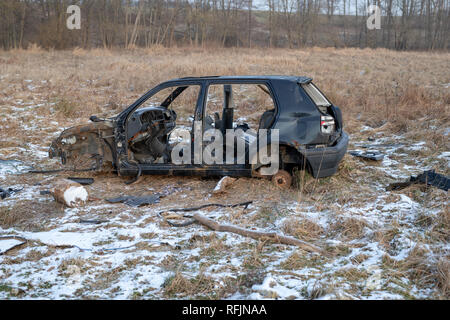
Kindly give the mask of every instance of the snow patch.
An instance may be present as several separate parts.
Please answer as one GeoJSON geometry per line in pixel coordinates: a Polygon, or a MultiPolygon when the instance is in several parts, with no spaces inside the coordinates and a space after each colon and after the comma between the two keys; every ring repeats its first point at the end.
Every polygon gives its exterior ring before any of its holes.
{"type": "Polygon", "coordinates": [[[0,239],[0,254],[2,254],[4,253],[15,246],[20,244],[23,242],[18,240],[13,239],[9,239],[3,240],[0,239]]]}
{"type": "Polygon", "coordinates": [[[271,276],[266,277],[261,285],[253,285],[252,290],[256,291],[265,298],[285,298],[293,296],[296,297],[298,296],[298,291],[288,288],[280,284],[271,276]]]}
{"type": "Polygon", "coordinates": [[[64,200],[67,205],[72,206],[79,202],[86,202],[88,199],[88,194],[86,190],[83,186],[70,186],[64,193],[64,200]]]}

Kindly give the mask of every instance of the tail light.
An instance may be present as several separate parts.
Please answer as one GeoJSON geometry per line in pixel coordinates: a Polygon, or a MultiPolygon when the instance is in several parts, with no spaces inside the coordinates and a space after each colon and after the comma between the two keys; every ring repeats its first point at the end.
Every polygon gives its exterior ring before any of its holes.
{"type": "Polygon", "coordinates": [[[334,132],[335,130],[335,121],[333,117],[328,115],[324,116],[322,114],[321,119],[321,132],[325,134],[330,134],[334,132]]]}

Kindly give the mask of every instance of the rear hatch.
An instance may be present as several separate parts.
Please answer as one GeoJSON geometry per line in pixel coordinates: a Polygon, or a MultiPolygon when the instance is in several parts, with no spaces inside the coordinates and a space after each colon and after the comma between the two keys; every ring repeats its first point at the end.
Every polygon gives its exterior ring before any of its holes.
{"type": "Polygon", "coordinates": [[[328,142],[332,144],[340,137],[342,130],[343,123],[342,120],[342,115],[340,109],[332,104],[325,96],[312,82],[300,84],[304,90],[314,103],[318,109],[321,115],[320,122],[320,131],[322,135],[329,136],[328,142]]]}

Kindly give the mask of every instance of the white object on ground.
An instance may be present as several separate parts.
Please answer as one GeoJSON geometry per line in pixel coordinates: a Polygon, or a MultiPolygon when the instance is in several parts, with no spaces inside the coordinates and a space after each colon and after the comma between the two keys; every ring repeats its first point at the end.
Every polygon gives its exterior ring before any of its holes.
{"type": "Polygon", "coordinates": [[[88,195],[87,191],[86,190],[83,186],[75,187],[76,186],[71,186],[65,191],[64,195],[64,199],[66,203],[70,206],[75,205],[78,201],[85,202],[87,201],[88,195]]]}
{"type": "Polygon", "coordinates": [[[56,201],[64,204],[69,207],[75,207],[81,204],[85,204],[88,199],[88,193],[86,189],[82,185],[72,181],[65,179],[61,179],[56,182],[54,187],[51,190],[51,192],[54,197],[56,201]]]}
{"type": "Polygon", "coordinates": [[[226,191],[224,190],[233,183],[236,179],[237,178],[232,178],[228,176],[224,176],[224,177],[220,179],[213,191],[213,194],[218,194],[226,191]]]}

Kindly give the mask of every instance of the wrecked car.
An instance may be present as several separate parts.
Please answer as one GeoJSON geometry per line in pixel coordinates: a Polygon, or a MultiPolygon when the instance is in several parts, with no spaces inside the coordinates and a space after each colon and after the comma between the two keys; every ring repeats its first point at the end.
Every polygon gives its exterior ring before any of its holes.
{"type": "Polygon", "coordinates": [[[64,130],[52,143],[49,150],[49,158],[60,157],[63,164],[72,166],[78,170],[101,170],[105,167],[115,171],[122,176],[134,176],[136,180],[141,174],[159,174],[217,176],[261,176],[261,169],[267,165],[260,160],[253,161],[250,146],[255,144],[258,151],[265,147],[272,140],[270,132],[264,141],[254,132],[263,129],[276,131],[278,142],[277,172],[272,175],[273,182],[280,186],[289,186],[291,182],[290,174],[294,168],[307,169],[316,179],[334,174],[347,149],[349,136],[343,131],[343,121],[340,109],[331,103],[313,83],[311,78],[291,76],[211,76],[180,78],[161,83],[146,93],[115,117],[104,119],[92,116],[89,123],[64,130]],[[231,145],[235,146],[240,137],[245,146],[242,153],[235,152],[227,157],[245,161],[185,162],[176,162],[173,157],[196,158],[195,151],[205,150],[210,143],[223,144],[223,150],[215,149],[215,157],[231,145]],[[200,145],[194,140],[199,130],[203,133],[211,129],[224,134],[239,132],[232,140],[214,138],[208,141],[201,139],[200,145]],[[180,149],[180,144],[190,148],[180,149]]]}

